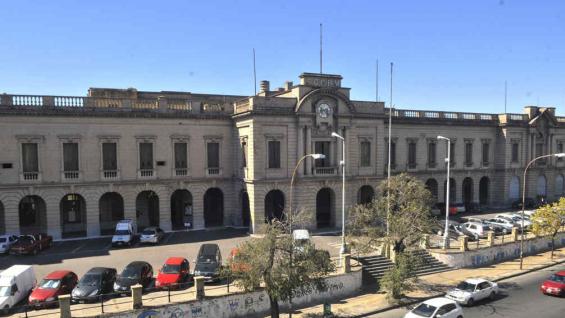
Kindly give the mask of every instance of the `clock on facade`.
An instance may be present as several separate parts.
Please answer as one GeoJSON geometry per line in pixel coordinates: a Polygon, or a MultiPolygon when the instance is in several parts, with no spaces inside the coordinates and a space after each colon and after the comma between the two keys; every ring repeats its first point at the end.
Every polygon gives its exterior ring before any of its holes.
{"type": "Polygon", "coordinates": [[[318,113],[321,118],[328,118],[331,114],[332,110],[330,106],[329,105],[325,103],[321,103],[318,107],[318,113]]]}

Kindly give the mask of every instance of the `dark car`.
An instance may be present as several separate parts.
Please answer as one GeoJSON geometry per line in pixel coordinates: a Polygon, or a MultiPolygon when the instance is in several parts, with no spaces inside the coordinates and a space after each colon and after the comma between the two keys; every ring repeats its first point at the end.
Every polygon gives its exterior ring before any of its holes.
{"type": "Polygon", "coordinates": [[[44,307],[51,305],[57,306],[58,295],[69,294],[76,285],[78,280],[77,276],[74,272],[65,270],[53,272],[44,277],[34,290],[33,290],[28,299],[29,304],[37,308],[44,307]]]}
{"type": "MultiPolygon", "coordinates": [[[[525,209],[533,209],[538,207],[538,205],[536,201],[532,198],[525,198],[525,209]]],[[[522,209],[522,199],[518,200],[517,200],[512,203],[512,208],[517,209],[522,209]]]]}
{"type": "Polygon", "coordinates": [[[153,276],[153,270],[152,266],[148,263],[143,261],[135,261],[128,264],[117,277],[115,282],[113,286],[114,291],[121,294],[125,295],[131,293],[131,286],[138,284],[142,285],[143,289],[147,289],[152,282],[153,276]]]}
{"type": "Polygon", "coordinates": [[[80,280],[77,285],[72,291],[71,298],[73,302],[82,302],[80,303],[99,300],[103,294],[109,294],[113,292],[113,285],[116,279],[116,269],[112,268],[94,267],[89,270],[80,280]]]}
{"type": "Polygon", "coordinates": [[[36,255],[40,251],[49,247],[52,246],[52,237],[44,233],[35,234],[23,235],[19,236],[18,240],[10,247],[9,253],[15,255],[27,254],[31,254],[36,255]]]}
{"type": "Polygon", "coordinates": [[[222,263],[222,259],[219,247],[217,244],[203,244],[200,248],[196,261],[194,272],[194,276],[204,276],[206,282],[216,282],[220,280],[220,271],[222,263]]]}

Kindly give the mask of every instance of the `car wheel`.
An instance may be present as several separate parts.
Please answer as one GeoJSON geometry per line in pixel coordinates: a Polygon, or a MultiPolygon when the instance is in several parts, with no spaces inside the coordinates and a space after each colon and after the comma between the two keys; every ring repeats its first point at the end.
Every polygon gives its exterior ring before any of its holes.
{"type": "Polygon", "coordinates": [[[489,299],[492,300],[490,301],[495,300],[496,294],[495,292],[491,292],[489,296],[489,299]]]}
{"type": "Polygon", "coordinates": [[[471,298],[467,301],[467,305],[469,306],[473,306],[474,304],[474,300],[475,299],[471,298]]]}
{"type": "Polygon", "coordinates": [[[463,318],[463,316],[459,315],[461,316],[456,317],[459,318],[463,318]]]}

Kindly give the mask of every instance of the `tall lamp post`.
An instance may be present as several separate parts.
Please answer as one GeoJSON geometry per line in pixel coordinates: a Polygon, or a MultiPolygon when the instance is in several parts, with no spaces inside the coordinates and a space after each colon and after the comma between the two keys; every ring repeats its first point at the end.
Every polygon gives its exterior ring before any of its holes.
{"type": "Polygon", "coordinates": [[[522,201],[521,222],[521,226],[520,259],[520,270],[524,269],[523,268],[523,261],[524,239],[524,222],[525,206],[526,184],[526,176],[528,168],[536,161],[540,159],[551,157],[555,157],[560,158],[565,157],[565,153],[558,153],[554,154],[543,155],[538,157],[531,160],[527,165],[524,171],[523,177],[522,196],[522,201]]]}
{"type": "Polygon", "coordinates": [[[442,136],[437,136],[437,140],[447,140],[447,158],[444,160],[447,164],[447,170],[446,193],[446,200],[445,205],[446,203],[445,212],[446,213],[445,220],[446,218],[445,224],[444,235],[443,248],[445,249],[449,248],[448,225],[449,227],[449,208],[450,186],[450,153],[451,155],[450,147],[451,143],[449,138],[442,136]]]}
{"type": "Polygon", "coordinates": [[[334,132],[332,132],[331,136],[340,139],[342,142],[342,159],[340,162],[340,164],[342,168],[342,245],[340,251],[340,255],[341,255],[345,254],[346,250],[345,233],[345,139],[341,136],[338,134],[334,132]]]}

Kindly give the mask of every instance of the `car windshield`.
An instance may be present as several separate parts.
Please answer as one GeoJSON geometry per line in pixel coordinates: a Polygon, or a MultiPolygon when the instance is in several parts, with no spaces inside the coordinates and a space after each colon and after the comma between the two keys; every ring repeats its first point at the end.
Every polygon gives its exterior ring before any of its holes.
{"type": "Polygon", "coordinates": [[[88,274],[81,278],[79,285],[92,286],[96,286],[100,284],[100,280],[101,276],[100,275],[88,274]]]}
{"type": "Polygon", "coordinates": [[[128,230],[116,230],[115,235],[128,235],[130,234],[128,230]]]}
{"type": "Polygon", "coordinates": [[[33,242],[33,238],[29,236],[20,236],[18,240],[18,242],[26,244],[32,243],[33,242]]]}
{"type": "Polygon", "coordinates": [[[10,286],[0,286],[0,297],[5,297],[10,296],[10,288],[11,290],[10,286]]]}
{"type": "Polygon", "coordinates": [[[412,310],[412,313],[424,317],[431,317],[437,308],[437,307],[427,304],[423,303],[421,304],[412,310]]]}
{"type": "Polygon", "coordinates": [[[0,243],[3,243],[7,241],[8,240],[4,237],[0,237],[0,243]]]}
{"type": "Polygon", "coordinates": [[[203,263],[210,263],[215,262],[215,255],[200,255],[198,261],[198,262],[203,263]]]}
{"type": "Polygon", "coordinates": [[[155,234],[155,230],[149,230],[147,229],[143,231],[142,234],[145,235],[153,235],[155,234]]]}
{"type": "Polygon", "coordinates": [[[122,272],[119,277],[133,279],[137,279],[139,276],[139,268],[138,268],[131,266],[127,266],[122,272]]]}
{"type": "Polygon", "coordinates": [[[548,279],[551,281],[559,283],[565,283],[565,276],[557,275],[558,274],[554,274],[548,279]]]}
{"type": "Polygon", "coordinates": [[[39,287],[40,288],[44,289],[48,289],[52,288],[54,289],[59,287],[61,281],[58,279],[45,279],[40,282],[39,287]]]}
{"type": "Polygon", "coordinates": [[[176,274],[180,272],[180,265],[177,265],[165,264],[162,268],[161,272],[167,274],[176,274]]]}
{"type": "Polygon", "coordinates": [[[459,283],[456,288],[460,290],[469,291],[467,292],[472,292],[475,290],[476,284],[472,284],[464,281],[460,283],[459,283]]]}

